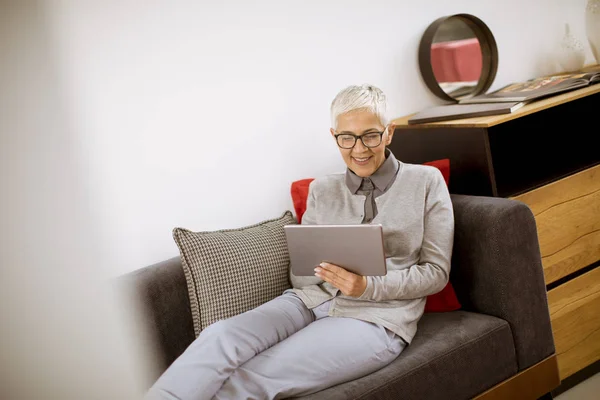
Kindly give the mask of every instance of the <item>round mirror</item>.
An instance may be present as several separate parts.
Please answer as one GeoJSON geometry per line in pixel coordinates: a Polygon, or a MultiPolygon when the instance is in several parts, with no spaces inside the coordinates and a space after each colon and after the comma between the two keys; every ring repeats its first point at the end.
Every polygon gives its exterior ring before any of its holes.
{"type": "Polygon", "coordinates": [[[443,99],[455,102],[461,99],[484,93],[491,86],[496,74],[498,62],[498,56],[496,42],[491,32],[485,23],[473,15],[467,14],[458,14],[447,17],[439,18],[430,25],[424,33],[419,46],[419,64],[421,73],[428,88],[437,96],[443,99]]]}

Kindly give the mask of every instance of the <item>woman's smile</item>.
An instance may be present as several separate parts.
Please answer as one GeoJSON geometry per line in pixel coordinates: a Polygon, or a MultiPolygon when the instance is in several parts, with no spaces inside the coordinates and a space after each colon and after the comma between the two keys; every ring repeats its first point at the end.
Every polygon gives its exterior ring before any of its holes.
{"type": "Polygon", "coordinates": [[[372,156],[364,157],[356,157],[352,156],[352,159],[354,163],[360,166],[364,166],[368,164],[372,158],[372,156]]]}

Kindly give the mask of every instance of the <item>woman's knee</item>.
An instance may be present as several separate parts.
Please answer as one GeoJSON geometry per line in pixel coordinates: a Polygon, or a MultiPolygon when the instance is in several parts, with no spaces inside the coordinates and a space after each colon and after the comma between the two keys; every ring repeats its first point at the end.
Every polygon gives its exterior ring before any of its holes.
{"type": "Polygon", "coordinates": [[[202,336],[206,337],[210,336],[220,338],[229,336],[233,333],[234,329],[234,325],[230,319],[224,319],[213,323],[204,329],[200,334],[199,338],[202,336]]]}

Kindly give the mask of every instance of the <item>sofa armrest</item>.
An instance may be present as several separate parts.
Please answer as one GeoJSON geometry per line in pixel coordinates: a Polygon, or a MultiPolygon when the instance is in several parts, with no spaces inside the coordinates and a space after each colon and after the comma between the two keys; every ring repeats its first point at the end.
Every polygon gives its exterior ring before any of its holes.
{"type": "Polygon", "coordinates": [[[460,195],[452,195],[455,218],[455,238],[451,274],[451,280],[464,309],[495,316],[505,320],[510,324],[515,346],[519,370],[527,368],[549,356],[555,352],[536,225],[533,214],[527,205],[519,201],[503,198],[460,195]]]}
{"type": "Polygon", "coordinates": [[[133,271],[117,278],[124,288],[138,304],[144,315],[138,317],[143,327],[153,342],[148,345],[150,353],[156,355],[155,373],[160,374],[187,348],[195,338],[194,330],[187,285],[179,256],[171,259],[133,271]]]}

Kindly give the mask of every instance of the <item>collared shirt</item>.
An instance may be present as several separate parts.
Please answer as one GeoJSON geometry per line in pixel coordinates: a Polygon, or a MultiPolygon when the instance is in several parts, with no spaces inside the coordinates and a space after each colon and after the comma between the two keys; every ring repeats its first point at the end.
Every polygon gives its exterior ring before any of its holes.
{"type": "Polygon", "coordinates": [[[399,167],[398,161],[390,150],[386,148],[385,153],[386,159],[380,167],[369,178],[361,178],[348,168],[346,171],[345,180],[347,186],[351,193],[366,196],[365,200],[363,218],[362,223],[371,223],[378,213],[375,199],[387,191],[391,187],[395,180],[398,173],[399,167]]]}

